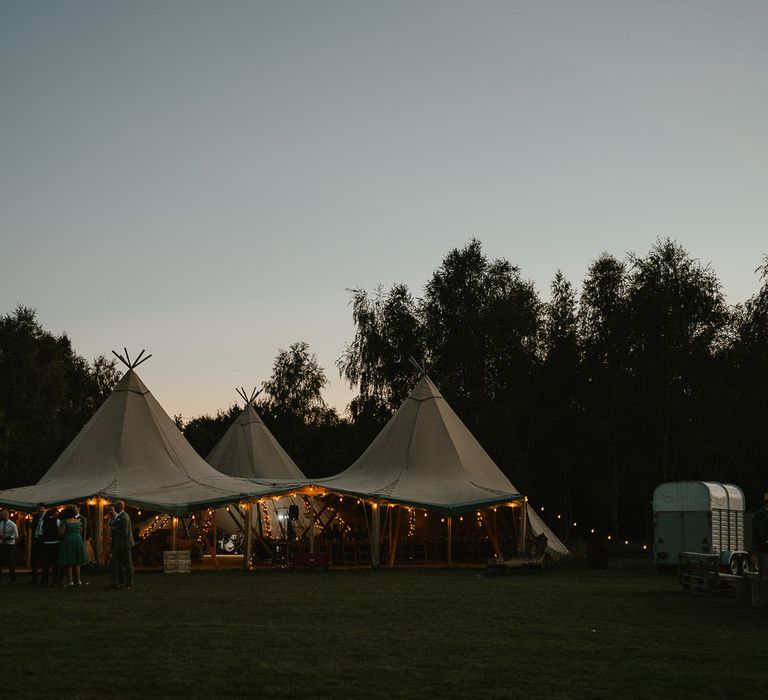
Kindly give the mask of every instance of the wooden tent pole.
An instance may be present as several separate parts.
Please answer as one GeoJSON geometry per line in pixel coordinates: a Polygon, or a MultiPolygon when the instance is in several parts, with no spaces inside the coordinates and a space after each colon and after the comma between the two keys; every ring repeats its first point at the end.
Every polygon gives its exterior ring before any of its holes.
{"type": "Polygon", "coordinates": [[[102,499],[99,495],[97,498],[96,513],[96,525],[95,554],[96,561],[100,565],[104,565],[104,532],[103,503],[102,499]]]}
{"type": "Polygon", "coordinates": [[[527,534],[527,497],[522,504],[521,524],[520,537],[519,551],[525,553],[525,545],[527,534]]]}
{"type": "Polygon", "coordinates": [[[263,540],[263,521],[262,523],[263,517],[260,502],[257,502],[256,505],[258,525],[258,533],[259,537],[263,540]]]}
{"type": "Polygon", "coordinates": [[[314,496],[310,496],[310,513],[309,536],[309,548],[310,554],[314,554],[316,550],[315,541],[315,530],[314,521],[311,515],[314,510],[314,496]]]}
{"type": "Polygon", "coordinates": [[[311,505],[312,512],[314,516],[312,520],[312,525],[318,522],[322,525],[324,530],[331,522],[333,518],[326,523],[324,523],[321,517],[330,504],[330,500],[325,503],[319,512],[316,509],[314,505],[311,505]]]}
{"type": "Polygon", "coordinates": [[[391,568],[394,564],[396,553],[399,542],[399,538],[401,527],[403,508],[402,506],[396,506],[398,514],[394,538],[390,539],[390,552],[389,565],[391,568]]]}
{"type": "MultiPolygon", "coordinates": [[[[238,520],[234,515],[230,507],[226,507],[226,511],[235,524],[238,529],[242,532],[244,527],[242,520],[238,520]]],[[[241,514],[238,505],[237,510],[238,510],[238,514],[242,519],[242,514],[241,514]]]]}
{"type": "Polygon", "coordinates": [[[177,551],[177,538],[178,520],[178,516],[174,515],[172,517],[172,544],[171,548],[173,551],[177,551]]]}
{"type": "Polygon", "coordinates": [[[245,517],[246,524],[245,529],[245,542],[243,562],[242,566],[243,570],[248,571],[251,569],[252,548],[252,523],[253,503],[245,503],[246,512],[245,517]]]}
{"type": "Polygon", "coordinates": [[[494,547],[496,555],[499,559],[503,560],[504,556],[502,551],[499,545],[497,538],[491,528],[487,521],[487,518],[483,517],[483,523],[489,537],[494,547]]]}
{"type": "MultiPolygon", "coordinates": [[[[208,533],[203,530],[202,535],[203,540],[206,546],[211,557],[213,563],[218,569],[219,563],[216,557],[216,548],[215,525],[215,515],[214,517],[213,542],[213,546],[211,545],[211,541],[208,533]]],[[[201,523],[202,521],[202,511],[201,513],[201,523]]]]}
{"type": "Polygon", "coordinates": [[[219,565],[217,558],[217,529],[215,513],[214,511],[213,521],[212,540],[213,547],[212,545],[211,553],[212,559],[217,568],[219,565]]]}
{"type": "Polygon", "coordinates": [[[376,569],[379,567],[380,555],[380,521],[379,504],[377,501],[373,501],[372,506],[372,531],[371,554],[371,558],[372,568],[376,569]]]}
{"type": "Polygon", "coordinates": [[[452,516],[449,515],[447,519],[447,553],[448,567],[452,567],[452,516]]]}
{"type": "MultiPolygon", "coordinates": [[[[29,568],[31,565],[32,541],[34,534],[30,520],[29,523],[23,530],[26,534],[25,535],[25,567],[29,568]]],[[[28,515],[24,514],[25,522],[28,515]]]]}

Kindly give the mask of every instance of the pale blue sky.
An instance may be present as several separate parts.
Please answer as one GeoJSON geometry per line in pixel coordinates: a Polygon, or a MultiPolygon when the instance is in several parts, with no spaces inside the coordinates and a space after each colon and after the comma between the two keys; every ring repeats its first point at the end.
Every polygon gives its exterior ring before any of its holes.
{"type": "Polygon", "coordinates": [[[155,355],[139,372],[168,412],[191,416],[225,407],[237,398],[232,387],[266,380],[278,349],[300,339],[308,341],[332,381],[325,398],[341,409],[350,397],[333,364],[354,333],[345,288],[407,282],[417,294],[447,251],[477,236],[488,255],[513,261],[547,298],[549,281],[559,267],[577,286],[599,253],[646,252],[658,236],[671,236],[718,273],[730,302],[742,301],[759,287],[753,272],[767,251],[768,4],[759,2],[455,2],[448,0],[308,2],[0,0],[0,314],[22,304],[35,307],[45,328],[69,333],[77,350],[89,358],[114,348],[147,349],[155,355]]]}

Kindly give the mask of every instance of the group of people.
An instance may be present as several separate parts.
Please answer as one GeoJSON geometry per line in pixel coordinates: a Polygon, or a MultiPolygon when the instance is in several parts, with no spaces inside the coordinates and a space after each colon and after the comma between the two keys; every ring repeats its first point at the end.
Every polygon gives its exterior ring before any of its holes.
{"type": "MultiPolygon", "coordinates": [[[[87,521],[76,504],[55,508],[46,508],[45,504],[39,503],[30,526],[31,546],[31,583],[45,585],[84,586],[81,576],[81,566],[90,560],[86,547],[87,521]]],[[[131,552],[134,542],[130,518],[122,501],[118,500],[109,509],[109,525],[111,536],[111,548],[110,567],[113,589],[134,589],[134,572],[131,552]]],[[[15,582],[15,551],[19,536],[18,526],[10,519],[8,510],[0,510],[0,582],[7,568],[10,583],[15,582]]]]}

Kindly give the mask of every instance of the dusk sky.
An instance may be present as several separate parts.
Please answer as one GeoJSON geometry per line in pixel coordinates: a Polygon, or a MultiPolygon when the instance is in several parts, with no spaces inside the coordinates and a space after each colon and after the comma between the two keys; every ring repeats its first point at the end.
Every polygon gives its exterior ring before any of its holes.
{"type": "Polygon", "coordinates": [[[154,354],[138,372],[168,413],[189,418],[236,402],[235,385],[250,388],[268,378],[277,350],[306,339],[330,378],[325,399],[342,411],[351,396],[333,365],[354,333],[347,289],[406,282],[417,296],[447,251],[477,237],[490,257],[505,257],[548,298],[550,281],[559,267],[578,289],[590,262],[604,252],[645,254],[658,237],[671,237],[717,272],[729,303],[742,302],[760,287],[754,271],[768,251],[768,147],[768,4],[764,2],[454,2],[450,0],[261,2],[0,0],[0,315],[22,305],[33,307],[46,330],[69,333],[76,351],[88,358],[124,347],[154,354]]]}

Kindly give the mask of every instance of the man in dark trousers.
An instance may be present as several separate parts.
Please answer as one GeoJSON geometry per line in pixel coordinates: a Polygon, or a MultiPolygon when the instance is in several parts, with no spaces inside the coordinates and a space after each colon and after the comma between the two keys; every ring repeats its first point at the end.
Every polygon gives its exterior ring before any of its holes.
{"type": "Polygon", "coordinates": [[[758,570],[762,579],[764,579],[768,573],[768,493],[765,493],[762,506],[756,511],[752,519],[752,537],[751,548],[753,560],[758,564],[758,570]]]}
{"type": "Polygon", "coordinates": [[[28,532],[31,537],[31,555],[30,559],[31,575],[30,584],[38,584],[38,571],[42,569],[43,547],[43,525],[46,508],[43,503],[38,503],[37,510],[33,516],[28,532]]]}
{"type": "Polygon", "coordinates": [[[134,544],[131,521],[125,509],[125,503],[118,499],[114,504],[112,516],[109,522],[110,527],[112,548],[110,562],[112,581],[111,589],[119,589],[123,584],[128,591],[134,588],[133,581],[134,573],[131,550],[134,544]]]}
{"type": "Polygon", "coordinates": [[[58,554],[60,541],[59,528],[61,522],[59,519],[59,511],[55,508],[51,508],[45,513],[42,528],[41,581],[43,585],[58,585],[60,581],[58,561],[58,554]]]}

